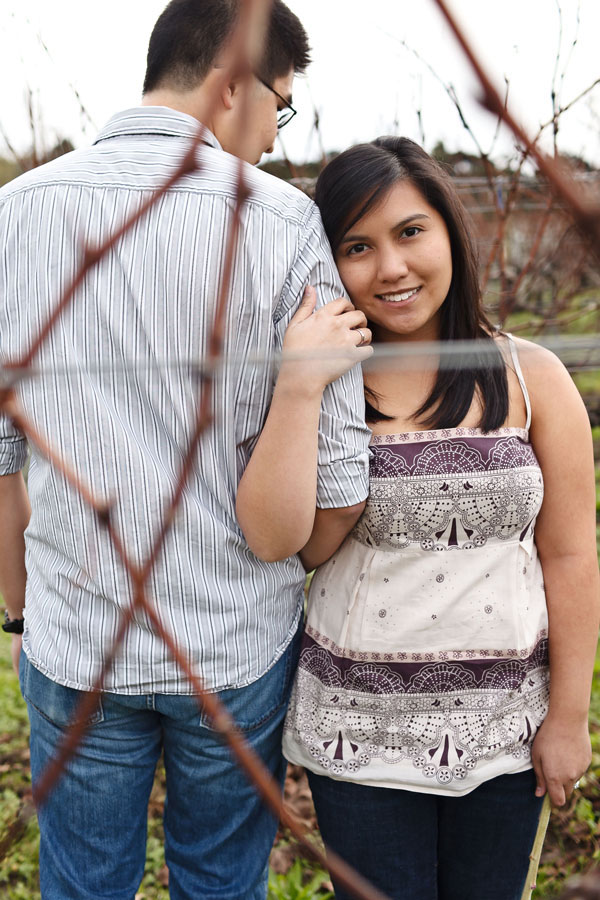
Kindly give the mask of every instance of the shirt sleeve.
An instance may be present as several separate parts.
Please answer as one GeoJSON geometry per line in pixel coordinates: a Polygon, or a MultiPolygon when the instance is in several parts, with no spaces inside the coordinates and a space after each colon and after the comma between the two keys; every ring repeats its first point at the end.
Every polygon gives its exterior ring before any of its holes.
{"type": "MultiPolygon", "coordinates": [[[[27,443],[21,432],[14,427],[10,419],[0,411],[0,476],[12,474],[22,469],[25,465],[27,457],[27,443]]],[[[8,266],[3,258],[0,267],[0,388],[2,384],[2,368],[6,361],[7,353],[4,343],[4,337],[9,329],[11,310],[6,303],[6,299],[10,294],[10,288],[7,279],[8,266]]],[[[0,204],[0,246],[5,258],[11,251],[8,240],[8,227],[11,220],[10,211],[5,204],[0,204]]]]}
{"type": "Polygon", "coordinates": [[[0,413],[0,476],[12,474],[21,470],[25,465],[27,457],[27,444],[22,434],[16,430],[9,419],[0,413]]]}
{"type": "MultiPolygon", "coordinates": [[[[361,366],[357,364],[343,376],[327,386],[324,392],[320,416],[318,450],[317,506],[321,508],[336,508],[349,506],[363,501],[368,496],[369,441],[371,433],[365,423],[365,406],[361,366]]],[[[285,330],[300,303],[306,284],[313,284],[317,293],[317,306],[321,306],[345,294],[334,262],[317,207],[312,203],[308,211],[304,233],[295,262],[289,274],[274,315],[277,344],[281,347],[285,330]]]]}

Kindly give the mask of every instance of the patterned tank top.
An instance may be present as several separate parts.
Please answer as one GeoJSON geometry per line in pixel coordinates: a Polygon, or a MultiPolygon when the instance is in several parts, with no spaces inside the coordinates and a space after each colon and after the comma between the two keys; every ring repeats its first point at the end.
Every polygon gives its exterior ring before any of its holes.
{"type": "Polygon", "coordinates": [[[311,586],[305,636],[284,734],[285,757],[318,773],[372,785],[443,794],[465,794],[492,777],[531,768],[531,743],[548,707],[547,613],[542,572],[534,541],[535,522],[544,496],[542,474],[529,440],[530,404],[513,341],[508,339],[527,408],[526,428],[507,427],[486,433],[475,427],[374,436],[371,445],[370,495],[362,517],[335,555],[315,572],[311,586]]]}

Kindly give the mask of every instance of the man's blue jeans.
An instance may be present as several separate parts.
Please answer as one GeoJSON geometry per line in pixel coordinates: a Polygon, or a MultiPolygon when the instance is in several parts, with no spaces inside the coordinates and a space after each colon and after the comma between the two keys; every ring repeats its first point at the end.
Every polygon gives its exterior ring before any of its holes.
{"type": "MultiPolygon", "coordinates": [[[[504,775],[490,780],[463,797],[441,796],[390,788],[372,787],[308,773],[321,833],[326,844],[334,850],[393,900],[520,900],[527,873],[543,800],[535,796],[536,781],[532,769],[518,774],[504,775]]],[[[336,900],[350,900],[351,893],[336,887],[336,900]]]]}
{"type": "MultiPolygon", "coordinates": [[[[277,821],[266,809],[191,695],[120,695],[104,693],[86,734],[85,740],[38,814],[40,829],[40,880],[42,900],[133,900],[144,873],[148,803],[158,758],[163,751],[167,786],[164,820],[166,861],[169,868],[169,887],[172,900],[261,900],[265,899],[269,854],[275,835],[277,821]]],[[[249,742],[281,784],[286,767],[280,751],[282,725],[295,668],[298,646],[296,638],[275,666],[256,682],[244,688],[224,691],[219,694],[249,742]]],[[[20,677],[31,725],[31,767],[34,784],[55,753],[65,726],[71,721],[82,692],[55,684],[31,665],[22,653],[20,677]]]]}

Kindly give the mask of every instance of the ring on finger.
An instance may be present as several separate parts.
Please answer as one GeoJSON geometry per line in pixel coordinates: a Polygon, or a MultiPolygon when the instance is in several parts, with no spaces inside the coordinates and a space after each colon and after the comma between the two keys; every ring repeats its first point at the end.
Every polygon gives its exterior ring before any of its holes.
{"type": "Polygon", "coordinates": [[[359,328],[356,329],[356,330],[360,336],[361,340],[359,345],[357,346],[360,346],[366,343],[366,337],[364,332],[359,328]]]}

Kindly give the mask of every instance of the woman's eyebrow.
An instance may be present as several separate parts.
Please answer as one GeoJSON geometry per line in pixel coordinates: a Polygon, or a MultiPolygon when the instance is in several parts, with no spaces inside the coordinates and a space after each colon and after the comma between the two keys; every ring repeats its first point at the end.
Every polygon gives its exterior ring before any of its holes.
{"type": "MultiPolygon", "coordinates": [[[[404,228],[407,224],[416,220],[430,219],[430,217],[426,214],[415,213],[404,218],[395,225],[392,230],[396,230],[404,228]]],[[[344,236],[341,243],[345,243],[359,241],[366,241],[369,236],[352,233],[344,236]]]]}

